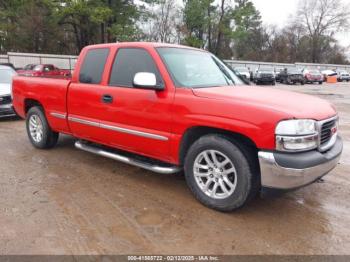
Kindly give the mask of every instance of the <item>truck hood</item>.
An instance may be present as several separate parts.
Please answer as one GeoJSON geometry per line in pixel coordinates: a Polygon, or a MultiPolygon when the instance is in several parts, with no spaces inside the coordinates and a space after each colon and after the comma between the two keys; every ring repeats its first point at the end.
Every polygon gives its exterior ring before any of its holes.
{"type": "Polygon", "coordinates": [[[309,95],[293,92],[269,88],[259,87],[241,86],[232,87],[229,86],[225,87],[217,87],[197,89],[193,89],[194,95],[199,97],[220,100],[225,100],[229,103],[249,104],[257,108],[267,108],[273,111],[278,111],[284,113],[287,118],[308,118],[316,120],[322,120],[334,116],[336,113],[335,109],[330,103],[325,100],[309,95]]]}
{"type": "Polygon", "coordinates": [[[11,84],[8,84],[0,83],[0,96],[10,95],[11,93],[11,84]]]}

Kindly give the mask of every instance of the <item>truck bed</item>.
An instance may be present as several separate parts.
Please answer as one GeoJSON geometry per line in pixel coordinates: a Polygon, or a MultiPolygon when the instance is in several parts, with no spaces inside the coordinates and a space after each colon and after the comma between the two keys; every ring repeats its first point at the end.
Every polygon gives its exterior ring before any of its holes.
{"type": "Polygon", "coordinates": [[[17,114],[22,117],[25,118],[27,107],[30,103],[38,103],[45,109],[45,113],[51,127],[57,131],[69,133],[68,123],[66,119],[67,113],[67,93],[71,80],[69,79],[52,78],[34,77],[16,76],[13,80],[13,98],[14,96],[13,104],[16,109],[17,114]]]}

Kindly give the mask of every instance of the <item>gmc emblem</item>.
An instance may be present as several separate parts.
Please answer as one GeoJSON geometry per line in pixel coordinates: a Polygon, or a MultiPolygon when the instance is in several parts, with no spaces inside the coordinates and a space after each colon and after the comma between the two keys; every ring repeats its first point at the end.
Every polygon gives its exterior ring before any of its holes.
{"type": "Polygon", "coordinates": [[[331,135],[333,135],[337,133],[337,128],[335,125],[331,130],[331,135]]]}

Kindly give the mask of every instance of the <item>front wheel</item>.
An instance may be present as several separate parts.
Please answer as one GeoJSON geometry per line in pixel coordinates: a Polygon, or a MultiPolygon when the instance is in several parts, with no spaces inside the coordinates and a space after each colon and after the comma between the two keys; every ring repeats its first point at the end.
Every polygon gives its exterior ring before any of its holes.
{"type": "Polygon", "coordinates": [[[59,135],[57,132],[52,131],[48,123],[42,108],[40,107],[32,107],[28,112],[26,118],[26,127],[28,136],[30,140],[34,147],[41,149],[46,149],[54,147],[57,143],[59,135]]]}
{"type": "Polygon", "coordinates": [[[186,181],[194,196],[203,204],[208,207],[225,212],[232,211],[241,207],[257,194],[258,187],[258,176],[250,162],[254,157],[248,159],[246,154],[237,146],[225,137],[217,135],[207,135],[196,141],[190,148],[186,156],[184,165],[186,181]]]}

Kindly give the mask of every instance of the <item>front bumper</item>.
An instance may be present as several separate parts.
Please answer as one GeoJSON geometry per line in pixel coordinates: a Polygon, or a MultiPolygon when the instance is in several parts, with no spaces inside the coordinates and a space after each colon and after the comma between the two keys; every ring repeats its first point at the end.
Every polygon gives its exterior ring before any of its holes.
{"type": "Polygon", "coordinates": [[[289,78],[290,80],[290,82],[296,83],[300,83],[304,82],[304,79],[300,78],[289,78]]]}
{"type": "Polygon", "coordinates": [[[285,190],[293,190],[305,186],[314,182],[328,173],[338,164],[342,152],[343,146],[342,139],[338,136],[337,141],[331,149],[324,153],[314,150],[309,152],[297,153],[285,153],[260,151],[258,154],[261,173],[261,182],[263,190],[271,189],[284,191],[285,190]]]}
{"type": "Polygon", "coordinates": [[[323,79],[321,78],[307,78],[306,81],[309,82],[323,82],[323,79]]]}
{"type": "Polygon", "coordinates": [[[257,82],[266,83],[270,83],[275,81],[275,78],[257,78],[256,80],[257,82]]]}
{"type": "Polygon", "coordinates": [[[10,104],[0,105],[0,118],[3,117],[8,117],[15,116],[16,114],[14,109],[12,103],[10,104]]]}

